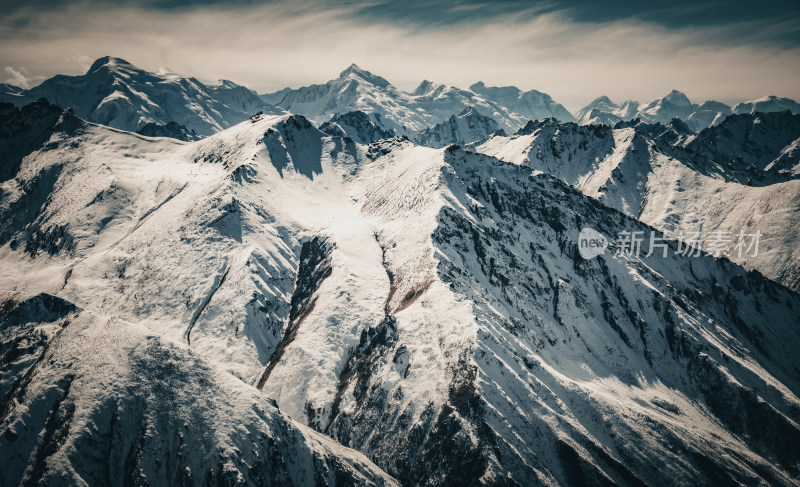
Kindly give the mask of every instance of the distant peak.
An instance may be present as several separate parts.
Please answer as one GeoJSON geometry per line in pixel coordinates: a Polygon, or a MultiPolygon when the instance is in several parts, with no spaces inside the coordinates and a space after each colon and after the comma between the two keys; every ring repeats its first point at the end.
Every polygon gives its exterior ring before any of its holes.
{"type": "Polygon", "coordinates": [[[691,104],[687,96],[683,93],[677,90],[672,90],[669,94],[664,97],[665,100],[675,105],[686,106],[691,104]]]}
{"type": "Polygon", "coordinates": [[[355,63],[354,63],[344,69],[339,75],[339,76],[343,78],[349,74],[356,73],[364,73],[365,71],[359,67],[359,65],[355,63]]]}
{"type": "Polygon", "coordinates": [[[486,85],[482,81],[478,81],[469,87],[470,90],[476,92],[481,89],[485,88],[486,85]]]}
{"type": "Polygon", "coordinates": [[[239,85],[232,81],[224,79],[219,79],[218,81],[213,84],[213,86],[229,89],[235,88],[239,87],[239,85]]]}
{"type": "Polygon", "coordinates": [[[389,85],[388,81],[381,77],[373,74],[368,71],[363,69],[354,63],[353,63],[340,73],[338,79],[357,78],[367,81],[378,86],[384,87],[389,85]]]}
{"type": "Polygon", "coordinates": [[[436,87],[435,83],[431,81],[427,80],[423,80],[420,84],[411,94],[413,96],[418,96],[430,94],[436,87]]]}
{"type": "Polygon", "coordinates": [[[354,63],[353,63],[340,73],[339,78],[343,78],[347,77],[351,75],[361,75],[365,74],[370,75],[372,74],[363,69],[354,63]]]}
{"type": "Polygon", "coordinates": [[[87,73],[91,73],[96,71],[106,65],[111,66],[122,66],[133,67],[131,63],[123,59],[109,56],[104,56],[99,58],[92,64],[87,73]]]}
{"type": "Polygon", "coordinates": [[[612,100],[607,96],[603,95],[593,100],[590,104],[590,105],[601,104],[599,103],[610,104],[614,104],[612,100]]]}

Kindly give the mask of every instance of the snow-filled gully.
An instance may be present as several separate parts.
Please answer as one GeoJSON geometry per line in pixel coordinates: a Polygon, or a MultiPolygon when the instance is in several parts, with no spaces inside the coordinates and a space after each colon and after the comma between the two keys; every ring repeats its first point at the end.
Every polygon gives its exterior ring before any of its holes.
{"type": "Polygon", "coordinates": [[[215,294],[224,283],[230,270],[230,266],[227,262],[223,265],[224,269],[217,277],[208,294],[195,311],[185,332],[185,336],[187,345],[191,345],[191,333],[193,328],[215,294]]]}

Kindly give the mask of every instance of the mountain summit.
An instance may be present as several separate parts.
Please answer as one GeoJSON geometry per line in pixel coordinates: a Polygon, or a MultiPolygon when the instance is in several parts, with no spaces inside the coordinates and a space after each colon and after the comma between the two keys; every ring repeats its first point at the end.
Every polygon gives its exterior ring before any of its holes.
{"type": "Polygon", "coordinates": [[[109,68],[120,67],[133,70],[137,70],[137,68],[127,61],[123,59],[109,56],[103,56],[94,61],[86,73],[87,75],[95,72],[102,68],[109,68]]]}
{"type": "Polygon", "coordinates": [[[363,80],[378,87],[384,88],[389,86],[389,82],[383,78],[361,68],[355,64],[352,64],[339,74],[339,79],[356,78],[363,80]]]}
{"type": "Polygon", "coordinates": [[[44,98],[59,106],[72,109],[76,115],[86,120],[129,131],[136,131],[150,123],[164,125],[174,122],[205,136],[210,135],[242,121],[258,111],[270,113],[279,113],[275,108],[263,102],[256,93],[230,81],[207,85],[194,78],[184,78],[168,71],[153,73],[143,70],[120,58],[105,56],[96,60],[84,75],[74,76],[58,75],[45,81],[36,87],[13,94],[0,95],[0,101],[6,101],[19,106],[39,98],[44,98]]]}

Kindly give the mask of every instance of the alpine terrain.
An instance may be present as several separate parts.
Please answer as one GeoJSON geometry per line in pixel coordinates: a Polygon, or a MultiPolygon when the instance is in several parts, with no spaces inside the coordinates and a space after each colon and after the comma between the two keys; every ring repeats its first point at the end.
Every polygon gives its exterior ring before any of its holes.
{"type": "Polygon", "coordinates": [[[0,101],[21,106],[41,98],[64,108],[70,108],[82,119],[129,131],[137,131],[150,123],[165,125],[171,122],[182,125],[204,136],[210,135],[242,121],[258,111],[277,113],[282,112],[261,100],[255,92],[227,80],[222,80],[213,84],[205,84],[194,78],[184,78],[165,68],[153,73],[141,69],[122,59],[106,56],[96,60],[84,75],[74,76],[57,75],[28,90],[0,90],[0,101]]]}
{"type": "Polygon", "coordinates": [[[647,104],[620,106],[602,97],[576,119],[544,93],[476,84],[466,90],[425,82],[409,94],[353,64],[333,81],[261,96],[228,81],[213,85],[167,73],[147,73],[115,57],[99,59],[84,77],[57,76],[30,90],[4,89],[0,115],[0,485],[311,485],[348,486],[798,485],[800,470],[800,215],[800,116],[789,110],[698,108],[678,91],[647,104]],[[758,254],[714,251],[712,233],[761,233],[758,254]],[[686,233],[701,235],[690,253],[686,233]]]}

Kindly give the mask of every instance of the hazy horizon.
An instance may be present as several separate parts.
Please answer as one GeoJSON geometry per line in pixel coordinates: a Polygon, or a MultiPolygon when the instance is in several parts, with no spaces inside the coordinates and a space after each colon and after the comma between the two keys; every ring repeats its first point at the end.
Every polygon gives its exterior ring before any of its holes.
{"type": "Polygon", "coordinates": [[[733,104],[770,95],[800,99],[800,9],[795,2],[765,2],[756,7],[741,3],[676,4],[671,10],[658,10],[635,4],[600,8],[589,2],[584,5],[506,1],[489,4],[471,1],[445,5],[422,1],[401,9],[395,2],[304,2],[287,5],[281,2],[164,0],[144,2],[121,2],[54,0],[13,7],[0,23],[0,64],[4,74],[0,81],[28,88],[56,74],[82,74],[96,58],[106,55],[122,58],[150,72],[164,67],[182,75],[205,80],[229,79],[262,93],[332,80],[351,62],[382,77],[403,91],[412,91],[423,79],[467,89],[474,82],[544,91],[573,113],[602,94],[617,102],[627,100],[648,101],[678,89],[696,103],[711,99],[733,104]]]}

